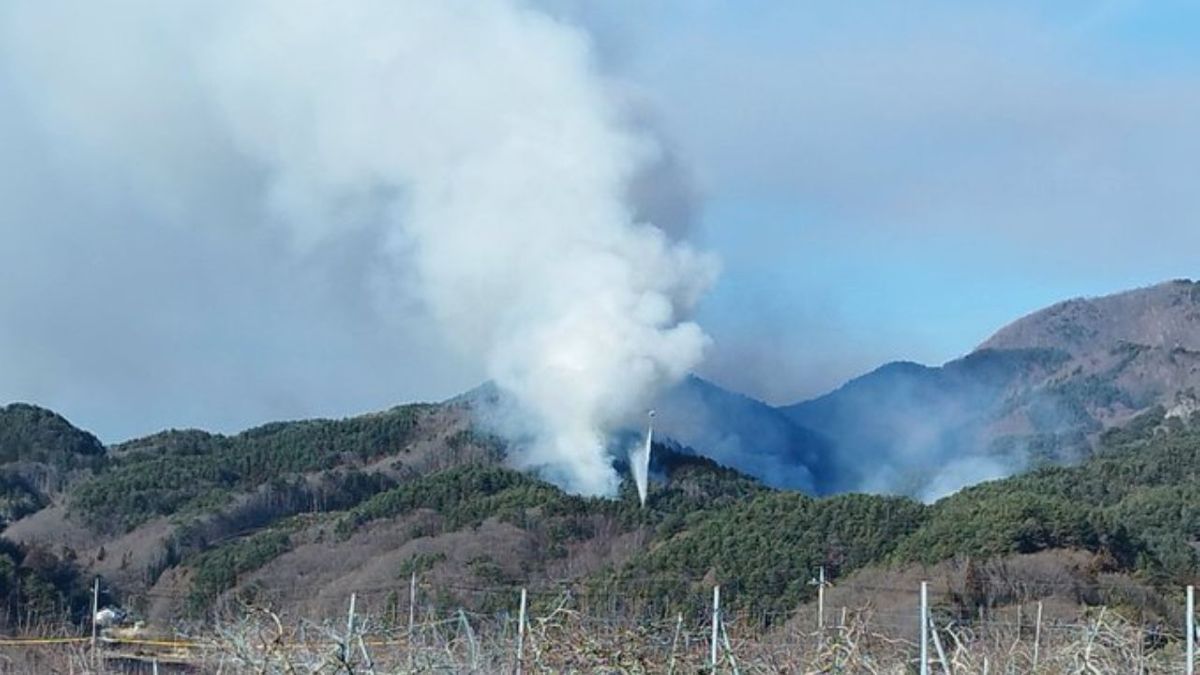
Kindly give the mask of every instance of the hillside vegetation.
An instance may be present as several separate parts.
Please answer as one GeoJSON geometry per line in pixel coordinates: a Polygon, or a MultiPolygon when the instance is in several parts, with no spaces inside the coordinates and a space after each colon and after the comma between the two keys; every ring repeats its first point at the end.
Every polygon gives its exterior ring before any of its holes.
{"type": "Polygon", "coordinates": [[[361,462],[402,451],[412,438],[417,415],[425,406],[417,405],[396,408],[385,413],[342,420],[319,420],[267,424],[230,437],[197,431],[170,431],[118,446],[114,457],[99,466],[95,476],[74,489],[69,504],[72,513],[92,527],[114,530],[128,530],[154,517],[216,506],[237,491],[244,491],[294,475],[335,469],[354,459],[361,462]]]}
{"type": "MultiPolygon", "coordinates": [[[[656,468],[666,481],[653,487],[647,508],[640,508],[629,484],[619,500],[573,497],[535,478],[494,465],[470,464],[422,476],[379,492],[346,510],[326,514],[313,525],[342,539],[367,535],[372,523],[412,522],[405,540],[435,542],[454,533],[470,533],[495,520],[529,536],[533,551],[514,568],[513,561],[485,556],[471,560],[477,584],[545,584],[583,545],[636,532],[642,542],[632,554],[612,557],[574,579],[598,600],[616,591],[626,609],[658,613],[697,608],[708,585],[722,582],[729,607],[780,614],[811,598],[815,589],[807,582],[822,565],[833,579],[865,567],[932,563],[952,559],[986,559],[1058,549],[1081,549],[1101,556],[1104,572],[1125,574],[1164,587],[1191,581],[1200,569],[1192,544],[1200,535],[1193,477],[1200,466],[1200,431],[1154,409],[1123,430],[1105,435],[1101,454],[1077,467],[1039,469],[1027,474],[976,486],[928,506],[905,498],[852,494],[817,499],[793,492],[775,491],[706,460],[664,447],[657,448],[656,468]]],[[[210,578],[205,571],[217,561],[238,573],[225,573],[221,584],[206,583],[203,598],[236,586],[235,576],[265,565],[305,536],[290,524],[286,536],[260,535],[226,544],[230,553],[185,559],[180,564],[198,570],[197,580],[210,578]]],[[[396,567],[390,580],[397,584],[407,572],[452,573],[452,551],[411,559],[407,568],[396,567]]],[[[462,595],[455,602],[470,604],[472,596],[462,595]]]]}
{"type": "MultiPolygon", "coordinates": [[[[0,407],[0,522],[5,524],[35,512],[49,505],[53,497],[75,474],[91,470],[101,465],[105,458],[105,447],[92,435],[76,428],[60,415],[32,405],[18,403],[0,407]]],[[[41,544],[25,545],[0,538],[0,627],[7,628],[21,623],[40,622],[82,621],[91,598],[88,580],[83,580],[72,549],[56,551],[41,544]]]]}
{"type": "Polygon", "coordinates": [[[105,448],[95,436],[76,428],[61,416],[51,411],[32,405],[17,403],[0,407],[0,463],[31,462],[46,464],[62,469],[91,466],[94,460],[105,455],[105,448]]]}
{"type": "MultiPolygon", "coordinates": [[[[163,551],[110,589],[128,604],[151,611],[138,597],[177,597],[158,611],[200,618],[220,599],[240,597],[281,604],[314,602],[313,590],[294,586],[298,574],[328,584],[400,586],[410,573],[446,584],[442,601],[487,610],[500,607],[479,591],[571,582],[582,600],[645,615],[698,610],[711,583],[722,583],[727,607],[780,617],[812,597],[816,589],[808,582],[821,565],[833,580],[861,570],[1072,549],[1087,551],[1103,562],[1097,573],[1118,574],[1167,590],[1195,579],[1200,569],[1194,545],[1200,537],[1197,474],[1200,470],[1200,419],[1185,420],[1158,407],[1101,436],[1097,454],[1074,467],[1048,467],[969,488],[929,506],[904,497],[849,494],[820,498],[774,489],[677,446],[655,446],[651,496],[643,509],[627,480],[618,499],[582,498],[501,465],[494,439],[468,432],[443,431],[427,470],[395,470],[394,463],[430,433],[415,421],[425,406],[347,420],[273,424],[230,437],[194,432],[168,432],[113,448],[65,494],[71,520],[93,533],[97,546],[53,552],[31,541],[10,543],[0,559],[0,583],[20,578],[21,593],[9,593],[10,615],[33,610],[77,617],[82,610],[79,577],[109,564],[104,552],[151,531],[151,519],[167,517],[172,524],[161,538],[140,543],[163,551]],[[335,476],[337,493],[317,506],[312,500],[312,486],[335,476]],[[253,498],[276,504],[250,519],[237,516],[253,498]],[[379,552],[338,557],[337,550],[379,552]]],[[[124,548],[122,570],[139,558],[124,548]]]]}

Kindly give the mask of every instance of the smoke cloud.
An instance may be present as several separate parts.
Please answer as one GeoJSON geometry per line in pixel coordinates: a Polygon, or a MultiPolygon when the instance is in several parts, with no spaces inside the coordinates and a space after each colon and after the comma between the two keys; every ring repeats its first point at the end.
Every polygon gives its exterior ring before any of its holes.
{"type": "MultiPolygon", "coordinates": [[[[131,4],[98,24],[119,34],[115,42],[147,40],[144,51],[105,51],[97,64],[84,43],[73,58],[54,53],[41,37],[77,20],[61,8],[19,3],[8,9],[6,62],[22,64],[25,106],[52,125],[62,153],[85,153],[102,172],[117,175],[125,192],[164,226],[211,227],[228,209],[212,207],[213,194],[236,201],[240,218],[288,235],[283,246],[303,261],[354,238],[374,247],[369,288],[393,311],[407,311],[407,292],[459,350],[478,362],[520,410],[525,441],[510,458],[580,494],[612,494],[617,484],[606,442],[612,431],[637,421],[659,392],[683,377],[700,361],[709,338],[688,316],[717,273],[714,259],[670,237],[643,216],[664,210],[631,203],[629,196],[646,192],[639,182],[674,160],[630,114],[621,90],[598,72],[586,34],[522,4],[505,0],[424,2],[370,1],[342,3],[314,2],[131,4]],[[90,66],[102,70],[92,82],[78,75],[90,66]]],[[[115,38],[88,34],[92,46],[115,38]]]]}

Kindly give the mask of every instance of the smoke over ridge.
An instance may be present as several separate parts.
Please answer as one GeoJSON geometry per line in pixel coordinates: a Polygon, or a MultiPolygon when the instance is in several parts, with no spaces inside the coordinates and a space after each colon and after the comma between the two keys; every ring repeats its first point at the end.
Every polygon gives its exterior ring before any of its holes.
{"type": "MultiPolygon", "coordinates": [[[[176,112],[190,119],[178,129],[203,128],[201,134],[174,136],[168,124],[148,148],[129,147],[123,137],[138,119],[123,119],[117,128],[96,122],[74,69],[87,65],[55,63],[36,43],[39,28],[53,27],[64,13],[31,3],[8,9],[9,59],[38,64],[32,70],[51,95],[31,97],[26,106],[43,106],[65,135],[128,178],[128,187],[162,220],[194,225],[206,190],[182,184],[214,175],[225,181],[235,174],[265,219],[290,233],[291,246],[301,255],[328,245],[353,228],[378,227],[381,258],[375,271],[382,298],[411,287],[452,343],[476,359],[521,412],[520,422],[504,425],[527,441],[513,451],[512,461],[584,494],[612,494],[617,483],[606,448],[609,432],[639,420],[658,392],[686,375],[701,359],[708,338],[687,316],[716,275],[716,262],[642,219],[627,198],[639,177],[665,155],[654,138],[634,125],[619,87],[599,75],[585,34],[515,1],[321,2],[315,1],[124,6],[139,34],[180,39],[153,52],[161,62],[140,70],[171,81],[183,94],[181,100],[129,106],[153,124],[165,124],[176,112]],[[197,170],[187,150],[218,145],[221,160],[197,170]]],[[[157,80],[129,78],[121,95],[153,97],[157,80]]]]}

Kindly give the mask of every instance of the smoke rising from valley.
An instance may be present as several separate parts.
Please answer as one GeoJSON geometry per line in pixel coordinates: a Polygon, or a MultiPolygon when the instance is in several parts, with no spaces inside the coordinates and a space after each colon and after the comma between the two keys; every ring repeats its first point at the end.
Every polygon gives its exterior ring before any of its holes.
{"type": "Polygon", "coordinates": [[[586,34],[519,3],[500,0],[452,2],[284,2],[128,5],[122,18],[106,17],[78,51],[62,58],[40,43],[40,31],[79,21],[53,6],[26,4],[8,9],[9,60],[31,73],[22,103],[57,126],[63,156],[82,156],[118,178],[124,191],[165,227],[214,228],[262,225],[287,235],[280,245],[300,260],[318,258],[356,236],[366,238],[372,270],[362,283],[385,313],[418,307],[460,353],[470,355],[515,405],[521,416],[503,425],[524,441],[512,450],[511,461],[584,494],[612,494],[618,481],[606,445],[609,432],[639,420],[658,392],[685,376],[700,360],[709,338],[687,317],[716,274],[716,262],[641,218],[657,209],[629,202],[642,177],[675,161],[632,115],[621,89],[598,73],[586,34]],[[86,79],[88,46],[113,47],[103,29],[121,31],[120,40],[148,39],[153,56],[118,51],[97,63],[102,92],[86,79]],[[411,305],[390,301],[406,292],[414,294],[411,305]],[[212,205],[229,196],[237,208],[212,205]]]}
{"type": "Polygon", "coordinates": [[[618,479],[612,468],[654,407],[660,436],[776,486],[823,494],[852,490],[899,492],[930,500],[980,480],[1080,456],[1103,429],[1193,386],[1192,340],[1111,331],[1109,316],[1148,303],[1157,313],[1133,326],[1189,325],[1200,291],[1174,286],[1090,313],[1060,312],[1049,330],[1007,332],[1004,344],[956,358],[1005,322],[1056,300],[1194,274],[1197,201],[1185,178],[1195,172],[1196,73],[1162,70],[1156,40],[1123,42],[1106,33],[1077,34],[1073,9],[941,7],[920,16],[874,3],[867,12],[835,3],[747,10],[736,3],[578,3],[573,0],[129,1],[111,4],[13,0],[0,5],[0,398],[50,407],[111,443],[175,426],[229,433],[270,420],[356,415],[410,401],[446,400],[489,380],[499,387],[479,419],[510,441],[510,461],[580,493],[612,494],[618,479]],[[1064,364],[1043,357],[1071,341],[1079,321],[1109,337],[1064,364]],[[708,248],[720,253],[724,283],[710,293],[718,267],[708,248]]]}

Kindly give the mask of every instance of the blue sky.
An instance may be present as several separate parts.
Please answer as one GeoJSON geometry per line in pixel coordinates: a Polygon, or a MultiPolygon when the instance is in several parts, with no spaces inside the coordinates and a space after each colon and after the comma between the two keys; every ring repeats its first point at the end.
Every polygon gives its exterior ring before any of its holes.
{"type": "Polygon", "coordinates": [[[704,203],[699,237],[723,256],[725,274],[701,315],[718,344],[704,371],[715,379],[780,403],[816,394],[888,359],[941,363],[964,353],[1013,318],[1064,298],[1101,294],[1173,278],[1197,276],[1200,199],[1194,191],[1200,159],[1200,5],[1182,2],[936,3],[679,3],[633,12],[633,3],[565,5],[567,14],[591,26],[614,71],[638,85],[692,167],[704,203]]]}
{"type": "MultiPolygon", "coordinates": [[[[1053,302],[1200,274],[1200,5],[1190,2],[786,2],[703,0],[538,0],[529,6],[586,30],[608,83],[666,142],[691,188],[689,239],[719,255],[724,272],[697,317],[715,341],[700,374],[770,402],[786,403],[819,394],[888,360],[906,359],[935,364],[962,355],[1008,321],[1053,302]]],[[[0,10],[0,100],[0,200],[0,401],[31,400],[60,410],[110,441],[172,425],[234,430],[266,419],[354,414],[408,400],[445,398],[481,381],[480,368],[449,352],[409,297],[382,314],[367,295],[371,234],[365,230],[301,259],[281,255],[277,231],[237,228],[226,216],[252,217],[256,174],[225,149],[190,81],[197,75],[170,66],[212,6],[129,2],[122,11],[41,10],[54,3],[13,3],[0,10]],[[131,142],[103,121],[140,121],[131,142]],[[133,169],[116,173],[111,155],[133,169]],[[164,228],[161,213],[179,216],[164,228]]]]}

